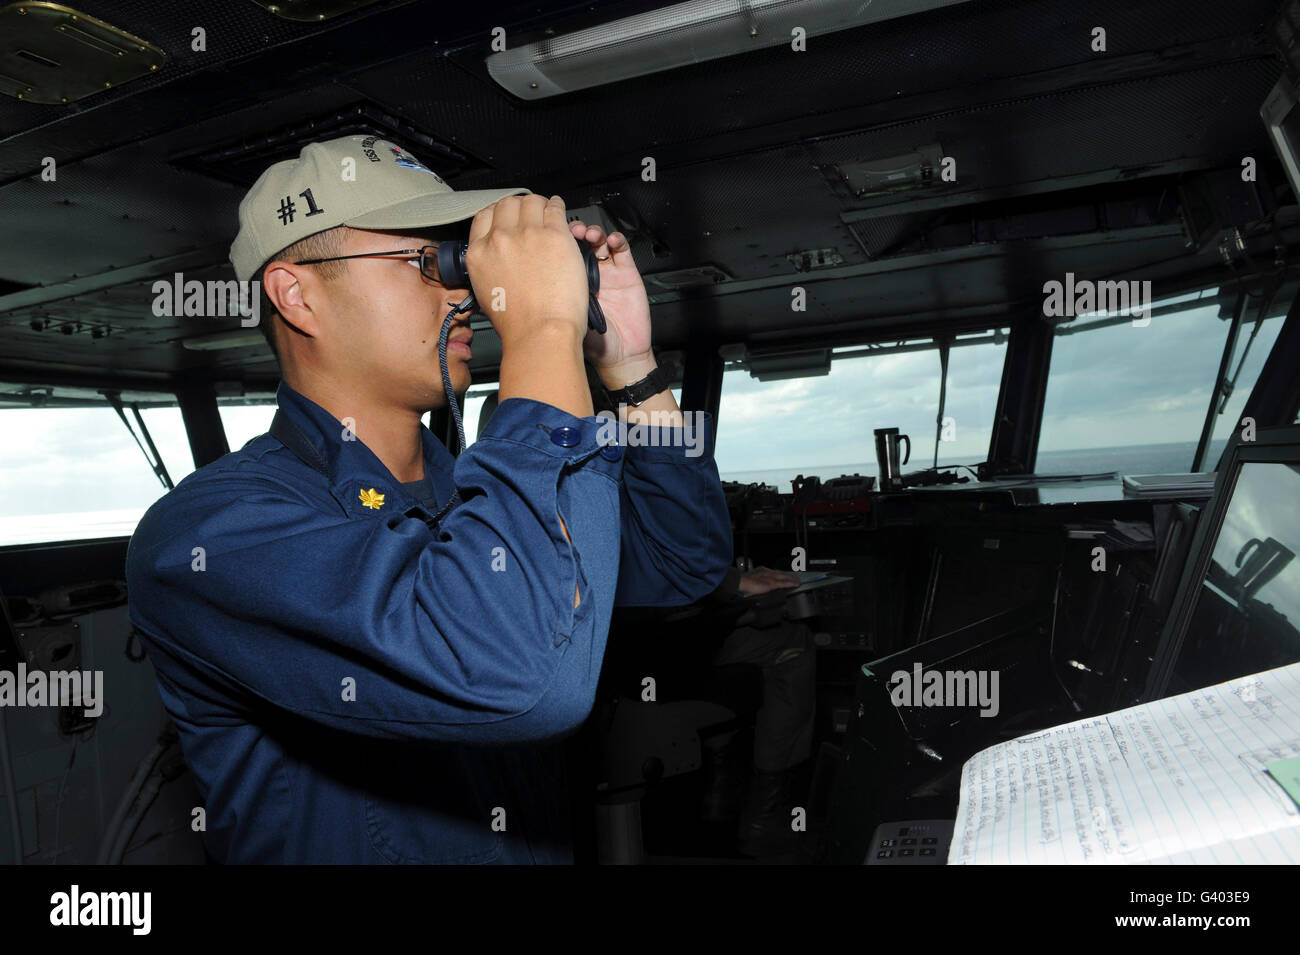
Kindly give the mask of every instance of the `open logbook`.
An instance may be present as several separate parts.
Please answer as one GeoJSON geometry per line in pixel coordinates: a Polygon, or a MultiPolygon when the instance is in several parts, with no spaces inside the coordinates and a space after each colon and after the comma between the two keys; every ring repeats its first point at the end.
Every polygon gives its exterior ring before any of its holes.
{"type": "Polygon", "coordinates": [[[1300,862],[1300,809],[1284,785],[1300,756],[1300,664],[1295,664],[1038,732],[989,747],[968,760],[963,769],[958,813],[948,860],[950,864],[1010,863],[1091,864],[1215,864],[1300,862]]]}

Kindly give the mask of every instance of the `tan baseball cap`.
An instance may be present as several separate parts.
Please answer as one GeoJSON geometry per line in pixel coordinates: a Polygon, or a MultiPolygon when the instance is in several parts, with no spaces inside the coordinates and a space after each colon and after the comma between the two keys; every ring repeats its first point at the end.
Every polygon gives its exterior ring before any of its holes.
{"type": "Polygon", "coordinates": [[[247,281],[278,252],[309,235],[340,226],[379,230],[409,230],[444,225],[467,219],[506,196],[528,194],[530,190],[518,188],[454,191],[443,179],[398,145],[375,137],[356,135],[305,145],[296,160],[280,161],[264,171],[239,204],[239,231],[231,247],[230,256],[238,280],[247,281]]]}

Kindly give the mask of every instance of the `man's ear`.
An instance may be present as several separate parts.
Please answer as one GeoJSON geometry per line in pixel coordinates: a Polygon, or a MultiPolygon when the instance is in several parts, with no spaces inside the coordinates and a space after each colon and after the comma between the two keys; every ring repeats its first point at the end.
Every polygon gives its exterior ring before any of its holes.
{"type": "Polygon", "coordinates": [[[313,283],[311,275],[287,262],[276,260],[266,266],[263,273],[263,287],[268,297],[282,318],[297,331],[310,336],[316,335],[319,330],[318,317],[306,300],[304,285],[313,283]]]}

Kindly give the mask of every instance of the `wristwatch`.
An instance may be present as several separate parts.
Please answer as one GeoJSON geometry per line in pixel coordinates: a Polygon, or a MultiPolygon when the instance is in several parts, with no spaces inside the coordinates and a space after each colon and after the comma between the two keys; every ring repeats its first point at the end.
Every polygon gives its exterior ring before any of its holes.
{"type": "Polygon", "coordinates": [[[613,406],[617,408],[618,404],[637,406],[670,386],[670,380],[662,366],[656,366],[650,373],[641,379],[622,388],[614,390],[604,389],[607,397],[613,406]]]}

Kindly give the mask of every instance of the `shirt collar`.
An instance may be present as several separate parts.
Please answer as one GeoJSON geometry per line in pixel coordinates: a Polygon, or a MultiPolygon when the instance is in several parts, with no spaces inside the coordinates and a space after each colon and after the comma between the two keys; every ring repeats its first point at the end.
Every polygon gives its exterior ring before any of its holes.
{"type": "MultiPolygon", "coordinates": [[[[404,513],[419,503],[353,431],[323,408],[282,381],[277,390],[278,409],[270,432],[303,462],[326,478],[333,495],[350,514],[383,514],[404,513]]],[[[428,428],[421,424],[421,434],[425,470],[440,498],[448,497],[454,459],[428,428]]]]}

